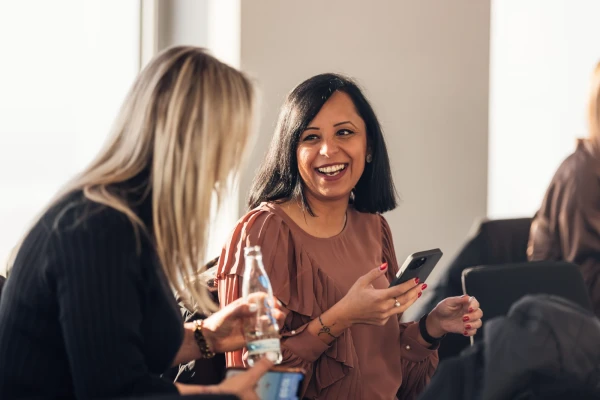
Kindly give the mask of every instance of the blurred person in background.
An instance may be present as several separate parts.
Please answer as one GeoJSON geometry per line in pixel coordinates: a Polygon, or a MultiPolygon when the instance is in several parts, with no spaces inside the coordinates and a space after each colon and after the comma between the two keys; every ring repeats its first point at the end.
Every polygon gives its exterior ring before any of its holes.
{"type": "Polygon", "coordinates": [[[565,260],[580,266],[584,280],[588,288],[595,314],[600,318],[600,63],[598,63],[593,74],[589,102],[588,118],[589,132],[588,138],[578,140],[576,151],[566,159],[557,170],[545,195],[543,202],[532,223],[528,253],[529,259],[533,261],[546,260],[565,260]]]}
{"type": "Polygon", "coordinates": [[[203,265],[213,191],[223,198],[227,179],[238,170],[251,134],[254,102],[253,85],[243,74],[217,60],[201,49],[190,47],[174,47],[161,53],[140,73],[122,106],[109,141],[92,163],[61,190],[36,221],[19,246],[0,303],[0,398],[6,400],[24,398],[110,398],[158,394],[233,393],[244,399],[257,399],[254,388],[258,379],[271,365],[265,360],[247,372],[214,386],[177,385],[159,377],[170,366],[241,348],[245,343],[241,329],[243,317],[253,315],[250,307],[242,301],[232,303],[199,323],[184,324],[172,290],[193,299],[198,310],[208,314],[216,309],[206,289],[195,278],[203,265]]]}
{"type": "MultiPolygon", "coordinates": [[[[240,298],[244,265],[242,250],[246,243],[262,246],[264,264],[272,283],[275,296],[281,301],[286,312],[282,343],[283,366],[300,367],[308,371],[302,396],[312,399],[415,399],[438,367],[437,348],[442,337],[450,332],[472,337],[481,325],[482,312],[476,299],[467,296],[446,298],[418,322],[400,323],[399,316],[419,298],[426,285],[415,280],[388,288],[399,268],[394,249],[391,230],[381,213],[395,209],[397,202],[388,155],[382,131],[373,109],[356,84],[345,77],[333,74],[322,74],[308,79],[291,91],[283,105],[268,154],[254,180],[249,199],[250,212],[241,219],[221,254],[218,271],[219,297],[222,305],[232,304],[240,298]]],[[[241,366],[245,364],[246,351],[236,351],[226,354],[228,366],[241,366]]]]}

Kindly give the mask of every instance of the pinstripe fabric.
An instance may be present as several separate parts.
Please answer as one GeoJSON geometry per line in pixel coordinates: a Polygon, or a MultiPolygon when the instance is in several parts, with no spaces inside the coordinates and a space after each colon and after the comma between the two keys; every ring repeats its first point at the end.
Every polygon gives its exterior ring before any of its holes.
{"type": "MultiPolygon", "coordinates": [[[[137,252],[135,231],[125,216],[114,210],[91,203],[78,192],[47,212],[27,237],[20,251],[0,299],[0,398],[4,400],[27,398],[102,398],[155,393],[177,393],[175,386],[159,377],[170,365],[180,345],[183,335],[181,316],[158,262],[150,240],[141,234],[141,251],[137,252]]],[[[150,204],[143,204],[137,212],[149,225],[150,204]]]]}

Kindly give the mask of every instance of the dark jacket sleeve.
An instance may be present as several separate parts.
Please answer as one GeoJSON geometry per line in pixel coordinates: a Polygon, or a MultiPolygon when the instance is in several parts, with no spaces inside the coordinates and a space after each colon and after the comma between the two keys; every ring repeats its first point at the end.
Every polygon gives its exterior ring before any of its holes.
{"type": "Polygon", "coordinates": [[[54,236],[52,246],[55,252],[52,262],[52,277],[58,300],[60,325],[62,329],[76,396],[81,399],[119,397],[126,395],[136,395],[164,393],[178,393],[174,384],[149,373],[141,348],[144,338],[141,329],[144,284],[142,266],[136,250],[137,241],[132,224],[123,216],[115,211],[108,211],[94,217],[72,229],[65,228],[54,236]],[[122,231],[120,235],[113,234],[122,231]]]}

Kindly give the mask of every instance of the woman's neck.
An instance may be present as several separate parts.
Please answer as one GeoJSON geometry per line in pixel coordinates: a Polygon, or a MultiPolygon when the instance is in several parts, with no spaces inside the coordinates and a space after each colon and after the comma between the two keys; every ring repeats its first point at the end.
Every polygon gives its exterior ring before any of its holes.
{"type": "Polygon", "coordinates": [[[340,233],[344,228],[346,224],[348,204],[348,199],[343,199],[328,201],[320,201],[307,196],[307,200],[314,215],[311,215],[303,206],[299,199],[290,200],[282,205],[283,210],[293,219],[295,223],[312,236],[326,238],[334,236],[340,233]]]}

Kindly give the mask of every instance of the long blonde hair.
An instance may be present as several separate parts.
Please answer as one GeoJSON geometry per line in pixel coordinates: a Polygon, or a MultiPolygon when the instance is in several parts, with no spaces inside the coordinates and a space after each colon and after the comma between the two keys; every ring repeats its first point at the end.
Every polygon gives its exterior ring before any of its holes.
{"type": "Polygon", "coordinates": [[[163,268],[174,290],[193,300],[198,310],[206,313],[216,309],[206,289],[196,278],[202,271],[206,248],[212,196],[216,192],[219,204],[227,187],[227,181],[237,174],[252,130],[253,123],[254,91],[252,83],[242,73],[211,56],[199,48],[182,46],[168,49],[156,56],[138,76],[123,104],[108,142],[89,166],[62,189],[50,207],[72,192],[81,190],[89,200],[111,207],[125,214],[137,229],[152,230],[155,246],[163,268]],[[110,190],[111,186],[128,180],[146,170],[150,172],[148,185],[152,195],[153,227],[146,227],[124,199],[110,190]]]}
{"type": "Polygon", "coordinates": [[[588,106],[588,115],[589,135],[590,141],[595,149],[600,155],[600,81],[600,61],[596,66],[592,76],[590,95],[588,106]]]}

